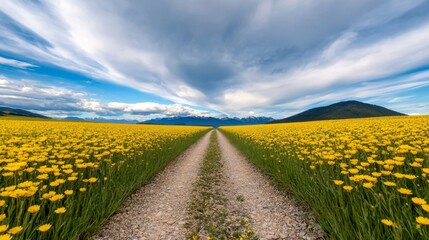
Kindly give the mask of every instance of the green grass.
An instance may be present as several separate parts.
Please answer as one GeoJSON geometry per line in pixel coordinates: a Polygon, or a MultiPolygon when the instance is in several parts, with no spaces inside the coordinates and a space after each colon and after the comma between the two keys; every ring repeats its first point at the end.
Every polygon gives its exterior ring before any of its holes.
{"type": "MultiPolygon", "coordinates": [[[[16,235],[13,239],[50,239],[54,240],[71,239],[89,239],[99,228],[120,206],[127,197],[146,183],[157,173],[163,169],[182,152],[208,132],[207,128],[188,137],[184,137],[171,141],[162,142],[157,148],[147,149],[144,153],[137,150],[133,157],[127,157],[115,152],[110,162],[100,161],[98,169],[82,169],[79,173],[79,179],[87,179],[98,175],[98,180],[87,187],[85,192],[81,193],[74,182],[67,181],[55,189],[60,193],[73,188],[74,194],[58,201],[43,205],[39,200],[41,193],[36,193],[36,198],[20,199],[10,198],[7,203],[5,213],[13,223],[10,227],[22,225],[24,228],[21,233],[16,235]],[[40,204],[41,208],[37,214],[29,215],[26,211],[26,207],[35,204],[40,204]],[[52,228],[46,232],[37,232],[36,227],[45,223],[52,223],[52,228]],[[67,210],[63,215],[52,214],[53,209],[67,205],[67,210]],[[115,163],[115,168],[110,164],[115,163]],[[165,150],[160,152],[160,148],[165,150]]],[[[91,162],[98,162],[93,155],[89,158],[91,162]]],[[[48,181],[55,180],[55,176],[50,175],[48,181]]],[[[30,173],[23,173],[23,178],[30,173]]]]}
{"type": "Polygon", "coordinates": [[[426,226],[416,230],[415,219],[412,217],[416,207],[406,202],[407,197],[399,196],[393,192],[389,197],[356,186],[352,192],[346,192],[340,186],[336,186],[332,183],[333,177],[338,175],[337,170],[329,166],[320,166],[315,170],[311,170],[305,161],[300,161],[294,156],[285,157],[283,153],[273,151],[245,139],[234,133],[221,129],[234,145],[246,155],[249,160],[266,174],[271,177],[280,188],[292,194],[300,201],[311,208],[320,224],[326,232],[329,239],[360,239],[364,240],[375,239],[428,239],[429,233],[426,226]],[[394,228],[381,225],[380,220],[383,216],[393,220],[399,227],[394,228]],[[284,159],[284,161],[277,161],[277,159],[284,159]],[[398,209],[392,212],[391,209],[398,209]]]}
{"type": "MultiPolygon", "coordinates": [[[[249,224],[249,218],[245,213],[240,210],[231,211],[228,207],[228,200],[225,195],[224,188],[225,182],[222,169],[223,167],[220,148],[217,139],[217,133],[212,134],[210,140],[211,141],[208,148],[196,181],[193,187],[191,201],[188,208],[188,220],[185,226],[188,232],[187,239],[257,239],[253,231],[248,228],[249,224]]],[[[242,196],[238,196],[240,202],[245,200],[242,196]]]]}
{"type": "MultiPolygon", "coordinates": [[[[144,156],[138,156],[132,159],[128,159],[126,163],[117,168],[111,169],[105,169],[107,177],[113,179],[113,181],[109,181],[105,184],[99,183],[99,187],[88,189],[90,194],[84,195],[84,199],[76,199],[75,204],[71,205],[75,209],[70,209],[79,220],[80,227],[77,227],[73,224],[68,225],[70,229],[63,229],[63,233],[70,232],[74,234],[63,234],[59,233],[58,238],[53,237],[48,239],[65,239],[60,236],[67,236],[67,239],[86,239],[97,232],[98,228],[119,208],[121,204],[127,197],[146,183],[157,173],[166,167],[167,164],[173,160],[191,145],[203,136],[208,131],[204,131],[196,134],[190,138],[172,142],[163,149],[168,149],[168,151],[163,151],[161,155],[158,151],[146,152],[144,156]]],[[[121,161],[119,155],[117,161],[121,161]]],[[[68,199],[70,202],[74,199],[68,199]]]]}
{"type": "Polygon", "coordinates": [[[0,120],[12,120],[29,121],[56,121],[52,119],[42,118],[33,117],[19,116],[15,116],[11,115],[1,116],[0,114],[0,120]]]}

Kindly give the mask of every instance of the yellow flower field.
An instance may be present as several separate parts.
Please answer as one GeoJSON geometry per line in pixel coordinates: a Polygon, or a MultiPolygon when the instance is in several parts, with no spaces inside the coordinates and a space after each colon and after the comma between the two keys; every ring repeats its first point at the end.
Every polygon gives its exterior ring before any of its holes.
{"type": "Polygon", "coordinates": [[[221,128],[227,135],[254,163],[313,209],[321,225],[333,239],[429,239],[429,116],[416,116],[414,117],[397,117],[309,122],[221,128]]]}
{"type": "Polygon", "coordinates": [[[133,125],[75,122],[57,121],[36,121],[16,120],[12,118],[0,118],[0,239],[75,239],[88,237],[99,225],[107,217],[116,209],[125,197],[160,170],[171,160],[200,137],[209,128],[199,127],[189,127],[146,125],[133,125]]]}

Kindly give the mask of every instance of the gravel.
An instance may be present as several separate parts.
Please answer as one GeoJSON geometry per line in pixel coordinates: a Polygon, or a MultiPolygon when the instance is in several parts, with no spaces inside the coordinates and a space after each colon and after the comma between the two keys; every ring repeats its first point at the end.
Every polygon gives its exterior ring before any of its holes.
{"type": "Polygon", "coordinates": [[[196,178],[201,163],[204,158],[207,147],[209,143],[210,132],[184,152],[180,157],[170,164],[161,172],[156,176],[152,182],[144,186],[128,198],[118,212],[118,213],[111,217],[108,221],[101,229],[99,233],[94,239],[153,239],[184,239],[186,234],[183,226],[186,222],[186,210],[191,193],[192,185],[196,178]]]}
{"type": "Polygon", "coordinates": [[[243,198],[242,205],[243,210],[248,213],[251,219],[251,227],[261,239],[323,239],[323,232],[320,227],[315,221],[313,216],[289,196],[279,191],[273,187],[269,179],[247,161],[245,157],[230,143],[222,133],[218,131],[218,137],[224,163],[224,169],[227,182],[226,189],[227,187],[231,199],[236,198],[239,196],[243,198]]]}
{"type": "MultiPolygon", "coordinates": [[[[110,239],[115,240],[124,239],[185,239],[186,233],[185,227],[187,210],[192,192],[192,185],[196,179],[210,140],[210,133],[208,133],[156,176],[151,183],[144,186],[125,200],[118,213],[112,216],[93,239],[110,239]]],[[[244,215],[249,217],[250,227],[261,239],[323,239],[323,232],[315,220],[314,216],[292,198],[273,187],[269,179],[250,163],[246,159],[226,138],[221,132],[217,131],[223,162],[223,173],[225,180],[223,190],[228,201],[228,210],[236,213],[243,212],[244,215]]]]}

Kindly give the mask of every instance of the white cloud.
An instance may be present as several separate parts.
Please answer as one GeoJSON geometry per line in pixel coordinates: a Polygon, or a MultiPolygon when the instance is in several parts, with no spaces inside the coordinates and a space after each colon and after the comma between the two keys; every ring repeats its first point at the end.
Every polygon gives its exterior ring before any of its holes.
{"type": "Polygon", "coordinates": [[[357,38],[357,33],[353,32],[345,32],[337,39],[328,46],[323,52],[321,58],[324,59],[331,59],[342,52],[343,51],[357,38]]]}
{"type": "Polygon", "coordinates": [[[16,60],[2,57],[0,55],[0,65],[6,65],[18,68],[23,68],[21,69],[32,67],[38,67],[34,65],[29,63],[16,60]]]}
{"type": "Polygon", "coordinates": [[[118,111],[118,110],[126,113],[130,113],[134,115],[154,115],[177,116],[208,116],[212,115],[210,112],[197,110],[178,104],[162,104],[150,102],[132,103],[134,104],[115,102],[111,102],[107,104],[107,108],[111,110],[118,111]]]}
{"type": "MultiPolygon", "coordinates": [[[[354,47],[343,50],[335,55],[323,53],[305,66],[300,68],[296,68],[286,73],[265,78],[260,72],[256,77],[252,84],[240,86],[240,91],[246,93],[247,96],[254,96],[256,107],[263,99],[256,96],[268,97],[264,105],[267,106],[278,103],[286,103],[277,106],[280,108],[304,101],[310,103],[315,103],[318,95],[324,95],[325,100],[329,99],[335,101],[338,95],[342,95],[353,98],[376,96],[380,94],[395,93],[429,85],[429,71],[406,75],[401,78],[391,77],[385,80],[377,80],[403,72],[416,66],[421,66],[429,62],[429,23],[395,37],[383,40],[363,46],[354,47]],[[343,92],[338,94],[330,94],[335,90],[343,92]],[[407,79],[407,83],[401,83],[399,79],[407,79]],[[372,88],[373,92],[368,90],[376,82],[376,87],[372,88]],[[351,89],[344,92],[345,87],[351,89]],[[406,61],[400,56],[406,56],[406,61]]],[[[251,100],[239,105],[249,107],[251,100]]],[[[228,97],[230,93],[225,93],[223,97],[228,97]]],[[[304,107],[308,104],[299,104],[300,107],[304,107]]],[[[330,53],[331,46],[326,50],[330,53]]],[[[339,42],[344,42],[341,36],[339,42]]]]}
{"type": "Polygon", "coordinates": [[[411,98],[414,96],[405,96],[401,97],[394,97],[387,101],[389,103],[395,103],[400,102],[411,98]]]}
{"type": "Polygon", "coordinates": [[[41,110],[82,110],[81,105],[84,105],[84,97],[88,96],[85,93],[73,91],[65,88],[45,84],[37,81],[24,79],[12,79],[0,76],[0,104],[3,105],[28,109],[41,110]]]}
{"type": "Polygon", "coordinates": [[[81,107],[85,110],[96,112],[103,112],[104,110],[100,102],[92,100],[89,100],[83,99],[80,104],[81,107]]]}
{"type": "Polygon", "coordinates": [[[11,79],[4,77],[0,77],[0,105],[21,108],[29,110],[34,110],[54,117],[71,115],[92,114],[92,117],[103,116],[112,116],[116,118],[124,117],[128,114],[134,115],[134,118],[143,119],[137,115],[162,117],[169,116],[211,116],[212,113],[177,104],[162,104],[151,102],[130,103],[110,102],[106,104],[96,99],[90,99],[88,93],[71,90],[61,87],[55,86],[32,80],[23,80],[11,79]]]}
{"type": "MultiPolygon", "coordinates": [[[[323,2],[311,1],[305,4],[299,1],[258,1],[254,0],[201,2],[195,0],[186,5],[177,0],[166,1],[75,1],[60,0],[24,3],[17,1],[3,1],[0,10],[37,37],[38,41],[29,40],[0,22],[0,49],[24,56],[35,61],[52,64],[83,73],[91,77],[112,82],[157,95],[175,102],[181,105],[154,105],[150,103],[128,105],[112,103],[113,109],[89,98],[86,102],[78,101],[72,106],[89,111],[112,111],[119,107],[128,112],[147,114],[152,108],[154,112],[200,114],[187,109],[183,105],[206,106],[224,113],[244,114],[250,111],[262,112],[264,108],[274,112],[287,110],[292,106],[304,107],[319,102],[336,100],[340,97],[366,98],[374,94],[389,94],[424,86],[429,79],[406,76],[407,82],[392,83],[393,76],[415,69],[429,62],[429,26],[427,17],[415,17],[400,24],[399,18],[424,4],[421,0],[378,2],[369,0],[355,1],[328,0],[323,2]],[[342,93],[335,93],[334,89],[341,89],[342,93]],[[222,11],[222,19],[217,15],[222,11]]],[[[63,93],[49,88],[36,90],[48,96],[62,97],[63,93]]],[[[21,92],[33,93],[31,86],[26,86],[21,92]]]]}

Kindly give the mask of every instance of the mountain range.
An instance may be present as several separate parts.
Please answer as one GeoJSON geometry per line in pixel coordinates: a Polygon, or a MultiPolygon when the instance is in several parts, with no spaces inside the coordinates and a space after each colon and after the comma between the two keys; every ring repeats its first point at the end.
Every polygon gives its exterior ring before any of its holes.
{"type": "Polygon", "coordinates": [[[24,110],[7,107],[1,107],[0,105],[0,116],[13,116],[28,117],[41,118],[48,119],[49,117],[39,114],[24,110]]]}
{"type": "Polygon", "coordinates": [[[272,123],[300,122],[308,121],[323,120],[343,119],[352,118],[365,118],[370,117],[393,116],[401,116],[406,115],[377,105],[369,104],[357,101],[351,100],[353,101],[346,101],[340,102],[327,106],[314,108],[292,116],[282,119],[273,121],[272,123]]]}
{"type": "MultiPolygon", "coordinates": [[[[220,118],[212,117],[188,116],[184,117],[179,116],[164,118],[158,118],[145,121],[140,123],[147,124],[183,125],[189,125],[210,126],[217,127],[221,126],[242,125],[273,123],[302,122],[308,121],[325,120],[356,118],[376,117],[387,116],[401,116],[406,114],[401,113],[379,106],[356,101],[343,101],[328,106],[313,108],[295,115],[282,119],[278,120],[268,117],[256,117],[254,116],[242,118],[236,118],[224,117],[220,118]]],[[[47,119],[48,117],[43,115],[20,109],[5,107],[0,107],[0,116],[15,116],[41,118],[47,119]]],[[[67,117],[63,120],[102,122],[128,123],[132,124],[139,123],[137,120],[119,119],[109,119],[100,117],[96,118],[67,117]]]]}
{"type": "Polygon", "coordinates": [[[152,119],[141,123],[148,124],[155,124],[178,125],[187,125],[210,126],[217,127],[221,126],[244,125],[261,124],[271,122],[275,119],[268,117],[257,117],[253,116],[242,118],[232,118],[226,117],[222,118],[208,117],[188,116],[186,117],[178,117],[162,118],[152,119]]]}

